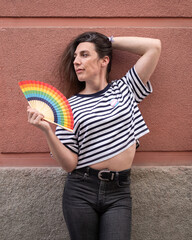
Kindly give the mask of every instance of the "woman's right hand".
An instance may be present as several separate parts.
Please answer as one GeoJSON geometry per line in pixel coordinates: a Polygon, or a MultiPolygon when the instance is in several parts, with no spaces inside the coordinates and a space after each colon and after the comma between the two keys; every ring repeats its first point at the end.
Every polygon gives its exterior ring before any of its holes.
{"type": "Polygon", "coordinates": [[[29,106],[27,108],[28,122],[33,125],[45,132],[51,129],[50,124],[44,120],[43,121],[44,116],[35,109],[34,109],[29,106]]]}
{"type": "Polygon", "coordinates": [[[28,122],[42,130],[45,134],[48,145],[50,149],[50,152],[52,152],[54,159],[55,159],[59,162],[63,169],[64,169],[68,172],[72,171],[76,168],[78,160],[78,156],[69,149],[63,145],[54,133],[49,123],[43,119],[44,116],[35,109],[34,109],[29,106],[28,106],[27,110],[28,118],[28,122]]]}

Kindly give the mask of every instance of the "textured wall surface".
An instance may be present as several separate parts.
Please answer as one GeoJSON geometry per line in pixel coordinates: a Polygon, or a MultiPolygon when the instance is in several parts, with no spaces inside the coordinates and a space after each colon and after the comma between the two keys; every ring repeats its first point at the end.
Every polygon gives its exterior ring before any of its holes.
{"type": "MultiPolygon", "coordinates": [[[[33,79],[43,81],[58,87],[59,85],[54,73],[58,58],[71,38],[84,31],[92,30],[101,32],[109,36],[138,36],[159,38],[162,43],[162,54],[158,65],[151,79],[154,93],[139,105],[151,133],[142,138],[139,151],[190,151],[192,143],[190,127],[191,111],[191,79],[190,68],[192,60],[191,49],[192,27],[192,2],[187,0],[181,1],[137,0],[103,1],[83,0],[79,2],[58,0],[52,1],[28,1],[22,1],[0,0],[0,79],[1,83],[0,94],[1,123],[0,128],[1,135],[0,142],[0,152],[6,153],[47,152],[48,148],[43,135],[39,130],[35,129],[27,123],[26,110],[27,103],[17,84],[21,80],[33,79]]],[[[111,75],[111,79],[121,78],[136,61],[139,57],[120,51],[115,51],[111,75]]]]}
{"type": "Polygon", "coordinates": [[[96,1],[92,0],[88,1],[86,0],[76,1],[56,0],[52,1],[42,0],[37,0],[33,1],[27,0],[23,1],[1,0],[0,11],[0,16],[15,16],[19,17],[24,16],[42,16],[46,17],[48,16],[59,17],[57,16],[66,17],[82,17],[86,16],[91,17],[97,16],[98,17],[120,17],[124,16],[129,17],[145,17],[149,16],[156,17],[177,17],[181,16],[187,17],[191,17],[191,2],[188,0],[179,1],[177,0],[169,0],[171,1],[163,0],[136,0],[138,1],[130,0],[121,0],[117,1],[111,0],[98,0],[96,1]]]}
{"type": "MultiPolygon", "coordinates": [[[[62,210],[62,195],[66,173],[59,168],[0,168],[0,188],[1,192],[0,205],[0,216],[1,222],[0,226],[1,240],[69,240],[68,233],[63,219],[62,210]]],[[[132,168],[132,187],[133,211],[132,240],[188,240],[192,238],[192,195],[192,167],[154,167],[142,168],[132,168]]]]}
{"type": "MultiPolygon", "coordinates": [[[[91,29],[87,27],[82,28],[56,27],[28,27],[9,28],[1,28],[1,57],[0,61],[1,71],[1,78],[0,101],[2,117],[1,132],[1,143],[0,147],[2,152],[44,152],[48,150],[44,137],[41,132],[28,124],[27,121],[26,110],[27,102],[19,88],[18,81],[22,80],[31,79],[47,82],[57,87],[58,85],[53,74],[58,57],[66,45],[73,36],[91,29]]],[[[107,35],[133,35],[160,38],[162,42],[163,47],[160,61],[151,79],[153,85],[154,93],[139,105],[151,133],[147,135],[141,140],[142,144],[140,150],[149,151],[187,151],[191,149],[190,115],[191,115],[191,75],[189,71],[192,60],[192,55],[189,54],[191,47],[192,28],[165,28],[121,27],[112,28],[108,27],[103,27],[99,29],[95,28],[90,30],[98,30],[107,35]]],[[[115,79],[124,75],[129,68],[135,63],[137,57],[127,53],[115,50],[114,54],[113,69],[111,75],[111,79],[115,79]],[[121,62],[121,67],[118,66],[121,62]]]]}

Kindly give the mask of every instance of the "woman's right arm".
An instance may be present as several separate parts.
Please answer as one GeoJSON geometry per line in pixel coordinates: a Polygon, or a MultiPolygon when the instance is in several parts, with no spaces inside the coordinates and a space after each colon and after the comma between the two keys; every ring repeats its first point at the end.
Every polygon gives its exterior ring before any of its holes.
{"type": "Polygon", "coordinates": [[[78,161],[78,156],[70,150],[63,145],[54,133],[49,123],[43,120],[43,115],[38,112],[37,110],[33,109],[30,107],[27,108],[28,118],[28,122],[37,127],[43,131],[46,137],[47,142],[50,150],[54,158],[58,161],[62,168],[68,172],[70,172],[75,169],[78,161]]]}

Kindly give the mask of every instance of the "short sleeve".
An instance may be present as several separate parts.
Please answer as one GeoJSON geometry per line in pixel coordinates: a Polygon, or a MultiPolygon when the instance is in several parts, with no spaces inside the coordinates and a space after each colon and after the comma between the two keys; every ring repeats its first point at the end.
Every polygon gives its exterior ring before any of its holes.
{"type": "Polygon", "coordinates": [[[138,75],[135,69],[135,67],[134,67],[130,69],[125,76],[125,77],[127,83],[130,87],[132,92],[133,92],[135,99],[136,103],[139,103],[153,91],[152,86],[149,80],[146,84],[146,85],[144,84],[138,75]]]}
{"type": "Polygon", "coordinates": [[[58,126],[57,127],[55,133],[55,134],[61,142],[62,143],[69,149],[73,152],[77,154],[78,154],[79,150],[77,138],[75,134],[64,129],[58,126]]]}

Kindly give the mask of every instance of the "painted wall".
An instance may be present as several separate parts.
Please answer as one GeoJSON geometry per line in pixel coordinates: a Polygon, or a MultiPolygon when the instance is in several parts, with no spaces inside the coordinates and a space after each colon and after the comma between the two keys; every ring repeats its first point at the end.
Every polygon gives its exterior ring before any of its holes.
{"type": "MultiPolygon", "coordinates": [[[[192,57],[191,50],[192,28],[191,9],[192,5],[191,1],[160,1],[156,0],[144,1],[121,0],[117,1],[63,1],[59,0],[51,1],[10,1],[0,0],[0,44],[1,48],[0,69],[0,79],[1,83],[0,94],[1,123],[0,128],[1,136],[0,151],[6,153],[47,152],[48,148],[42,133],[27,123],[26,110],[27,103],[18,86],[17,81],[31,79],[43,81],[58,87],[59,84],[53,72],[59,56],[71,38],[84,31],[90,30],[99,31],[109,36],[140,36],[158,38],[162,40],[162,54],[158,65],[151,79],[153,85],[154,93],[139,105],[151,133],[141,139],[141,146],[139,151],[191,151],[191,133],[190,129],[191,117],[191,67],[192,57]]],[[[113,70],[111,74],[111,79],[120,78],[136,62],[137,56],[115,50],[114,55],[113,70]]]]}

